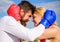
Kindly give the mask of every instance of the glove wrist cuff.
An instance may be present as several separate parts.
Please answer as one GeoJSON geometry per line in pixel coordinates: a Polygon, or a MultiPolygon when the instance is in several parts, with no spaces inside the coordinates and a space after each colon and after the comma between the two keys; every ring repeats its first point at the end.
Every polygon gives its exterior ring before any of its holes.
{"type": "Polygon", "coordinates": [[[48,21],[49,20],[42,19],[40,23],[41,24],[45,26],[45,28],[48,28],[50,25],[48,21]]]}

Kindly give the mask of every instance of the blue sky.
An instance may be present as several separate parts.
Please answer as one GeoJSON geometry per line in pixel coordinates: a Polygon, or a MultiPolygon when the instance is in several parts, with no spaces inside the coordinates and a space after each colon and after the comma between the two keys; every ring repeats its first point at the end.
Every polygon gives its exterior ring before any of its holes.
{"type": "MultiPolygon", "coordinates": [[[[33,4],[35,4],[45,2],[46,3],[47,2],[58,1],[60,0],[26,0],[33,4]]],[[[12,0],[17,4],[22,1],[20,0],[12,0]]]]}
{"type": "MultiPolygon", "coordinates": [[[[55,11],[57,15],[57,18],[58,26],[60,26],[60,21],[59,23],[60,19],[60,0],[26,0],[28,1],[37,7],[45,7],[47,9],[51,9],[55,11]]],[[[2,17],[7,15],[7,12],[6,12],[9,6],[13,3],[17,4],[23,0],[0,0],[0,18],[2,18],[2,17]]],[[[26,24],[28,24],[27,27],[32,28],[30,27],[34,27],[33,22],[31,20],[26,24]],[[32,26],[29,25],[33,24],[32,25],[32,26]]],[[[31,17],[31,19],[32,19],[32,18],[31,17]]]]}

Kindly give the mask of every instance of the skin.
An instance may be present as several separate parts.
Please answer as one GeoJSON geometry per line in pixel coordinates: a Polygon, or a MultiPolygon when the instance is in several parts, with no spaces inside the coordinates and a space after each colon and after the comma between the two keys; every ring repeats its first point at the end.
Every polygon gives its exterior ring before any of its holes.
{"type": "Polygon", "coordinates": [[[20,12],[21,13],[22,19],[23,21],[29,21],[31,16],[32,16],[32,11],[30,10],[28,12],[24,14],[24,12],[22,8],[20,12]],[[25,15],[25,16],[24,16],[25,15]]]}
{"type": "Polygon", "coordinates": [[[42,18],[35,14],[33,14],[33,18],[34,26],[38,26],[40,21],[41,21],[42,18]],[[37,22],[37,20],[38,20],[38,21],[37,22]]]}
{"type": "MultiPolygon", "coordinates": [[[[50,40],[50,42],[60,42],[60,36],[59,38],[60,32],[60,31],[57,26],[53,24],[52,26],[51,26],[47,29],[45,29],[44,33],[40,36],[37,38],[35,39],[44,39],[49,38],[50,40]],[[57,32],[58,32],[58,33],[57,34],[57,32]]],[[[33,17],[33,21],[35,26],[38,26],[40,21],[41,21],[42,18],[36,14],[34,13],[33,17]],[[38,20],[38,21],[37,22],[37,20],[38,20]]]]}
{"type": "Polygon", "coordinates": [[[20,13],[22,18],[21,19],[21,24],[25,26],[26,26],[26,22],[28,22],[29,21],[31,16],[32,16],[32,11],[30,10],[26,13],[24,14],[23,8],[22,10],[21,8],[20,13]]]}
{"type": "Polygon", "coordinates": [[[52,41],[55,42],[60,42],[60,31],[59,29],[56,35],[54,40],[52,41]]]}

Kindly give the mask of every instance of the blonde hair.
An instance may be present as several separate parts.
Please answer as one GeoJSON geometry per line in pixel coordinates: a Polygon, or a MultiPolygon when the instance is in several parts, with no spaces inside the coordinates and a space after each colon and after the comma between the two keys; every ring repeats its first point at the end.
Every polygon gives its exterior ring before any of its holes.
{"type": "MultiPolygon", "coordinates": [[[[46,13],[46,8],[42,7],[39,7],[38,9],[37,7],[34,13],[42,18],[43,18],[45,11],[46,13]]],[[[54,25],[57,25],[57,22],[55,20],[54,25]]]]}

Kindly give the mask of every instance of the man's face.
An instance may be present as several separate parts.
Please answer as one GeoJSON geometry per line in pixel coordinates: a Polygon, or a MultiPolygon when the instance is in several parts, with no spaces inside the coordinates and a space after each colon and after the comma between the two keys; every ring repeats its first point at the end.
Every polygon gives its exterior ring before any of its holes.
{"type": "Polygon", "coordinates": [[[31,16],[32,16],[32,11],[30,9],[28,12],[24,13],[23,9],[21,9],[20,13],[22,17],[22,21],[27,22],[29,21],[31,16]]]}

